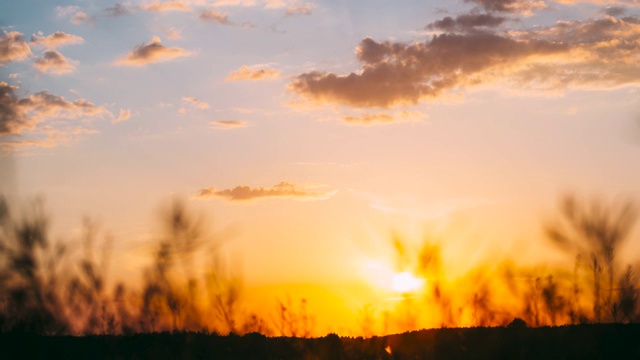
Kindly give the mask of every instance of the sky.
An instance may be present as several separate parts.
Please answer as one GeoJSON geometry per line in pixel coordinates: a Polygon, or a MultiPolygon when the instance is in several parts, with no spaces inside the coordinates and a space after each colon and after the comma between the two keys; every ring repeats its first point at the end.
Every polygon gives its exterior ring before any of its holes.
{"type": "Polygon", "coordinates": [[[390,240],[395,235],[417,244],[425,238],[438,239],[449,274],[459,274],[477,264],[518,255],[524,262],[547,263],[561,258],[546,244],[541,224],[553,216],[559,198],[567,192],[604,199],[640,199],[640,5],[637,1],[563,0],[356,1],[238,0],[44,1],[4,1],[0,6],[0,190],[19,203],[41,195],[51,216],[52,231],[60,240],[77,237],[84,216],[92,218],[115,240],[115,277],[124,278],[144,265],[157,228],[159,208],[178,196],[204,218],[226,251],[235,259],[248,287],[333,299],[331,310],[355,313],[360,305],[376,301],[378,288],[394,289],[376,269],[387,267],[398,273],[390,240]]]}

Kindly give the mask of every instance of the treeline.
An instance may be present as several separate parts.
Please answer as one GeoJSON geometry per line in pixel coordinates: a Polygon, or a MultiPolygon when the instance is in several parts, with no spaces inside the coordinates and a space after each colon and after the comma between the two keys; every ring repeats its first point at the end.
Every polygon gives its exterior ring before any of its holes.
{"type": "Polygon", "coordinates": [[[232,334],[225,336],[210,334],[187,332],[139,334],[129,336],[93,335],[83,337],[0,334],[0,346],[6,358],[53,359],[205,359],[413,359],[479,360],[488,359],[626,359],[637,358],[640,353],[640,325],[606,324],[576,325],[556,327],[525,328],[516,324],[508,327],[439,329],[424,330],[380,337],[362,338],[338,337],[335,333],[319,338],[308,339],[292,337],[268,337],[255,333],[240,336],[232,334]]]}
{"type": "MultiPolygon", "coordinates": [[[[102,236],[94,222],[85,221],[79,247],[70,248],[70,241],[54,242],[49,236],[49,221],[39,200],[19,217],[5,199],[0,196],[0,332],[57,335],[124,334],[187,331],[224,334],[259,333],[270,336],[308,337],[314,335],[315,316],[308,313],[306,299],[279,301],[274,309],[253,314],[242,307],[243,286],[241,278],[232,271],[219,249],[219,245],[206,230],[204,219],[190,212],[183,202],[175,200],[162,214],[150,265],[142,269],[140,286],[131,289],[131,283],[112,283],[108,278],[112,250],[110,237],[102,236]]],[[[569,195],[561,200],[558,214],[544,225],[546,237],[570,258],[574,266],[570,269],[521,268],[513,261],[506,261],[494,266],[479,267],[460,279],[448,279],[438,243],[426,240],[416,249],[397,237],[392,240],[398,270],[409,271],[427,281],[426,292],[417,298],[407,294],[394,311],[377,312],[373,306],[365,305],[360,313],[361,333],[364,337],[425,327],[506,326],[516,318],[531,326],[598,323],[632,323],[640,321],[640,305],[638,299],[638,280],[633,264],[625,264],[619,253],[631,237],[637,215],[636,208],[630,203],[605,203],[598,201],[584,201],[569,195]]]]}

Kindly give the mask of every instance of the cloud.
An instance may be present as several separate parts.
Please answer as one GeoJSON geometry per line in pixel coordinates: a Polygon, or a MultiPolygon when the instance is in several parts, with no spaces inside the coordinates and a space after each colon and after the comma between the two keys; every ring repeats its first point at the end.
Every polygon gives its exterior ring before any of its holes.
{"type": "Polygon", "coordinates": [[[305,15],[310,15],[312,10],[317,6],[312,3],[299,4],[301,3],[297,0],[218,0],[212,3],[212,7],[260,7],[269,10],[280,10],[284,9],[286,16],[305,15]]]}
{"type": "Polygon", "coordinates": [[[95,130],[76,124],[67,121],[80,118],[91,118],[110,113],[104,107],[98,106],[84,99],[78,99],[70,101],[46,91],[41,91],[22,98],[16,94],[18,88],[0,81],[0,137],[11,137],[11,140],[3,140],[2,147],[9,150],[33,146],[44,146],[43,143],[52,146],[59,142],[67,141],[72,138],[82,134],[95,133],[95,130]],[[12,140],[26,134],[38,136],[44,135],[45,139],[12,140]],[[55,127],[48,123],[55,119],[55,127]]]}
{"type": "Polygon", "coordinates": [[[80,25],[86,23],[90,23],[94,20],[93,17],[89,17],[85,12],[79,11],[72,16],[71,21],[73,24],[80,25]]]}
{"type": "Polygon", "coordinates": [[[98,134],[97,130],[85,127],[81,125],[71,125],[65,124],[60,128],[56,128],[52,126],[44,126],[34,131],[35,138],[22,140],[9,140],[0,142],[0,150],[8,152],[12,152],[24,150],[35,147],[40,148],[49,148],[57,146],[64,143],[67,143],[80,136],[87,135],[98,134]]]}
{"type": "Polygon", "coordinates": [[[358,47],[357,52],[360,61],[364,63],[363,70],[359,73],[340,75],[316,71],[299,75],[290,85],[290,89],[316,102],[335,102],[356,107],[387,107],[399,105],[414,104],[426,97],[436,97],[446,90],[462,85],[483,71],[497,66],[506,67],[516,61],[538,54],[552,54],[564,51],[564,46],[544,41],[533,41],[517,40],[493,34],[483,33],[461,34],[445,34],[434,36],[432,40],[422,43],[407,44],[387,42],[379,43],[369,38],[365,38],[358,47]]]}
{"type": "Polygon", "coordinates": [[[473,3],[488,11],[511,13],[515,13],[527,16],[531,16],[534,11],[547,8],[547,6],[543,0],[464,0],[468,3],[473,3]]]}
{"type": "Polygon", "coordinates": [[[175,28],[176,27],[169,26],[165,26],[167,27],[162,27],[162,30],[167,38],[173,40],[182,38],[182,34],[180,30],[175,28]]]}
{"type": "Polygon", "coordinates": [[[81,9],[77,6],[67,6],[63,7],[61,6],[57,6],[56,8],[56,12],[59,17],[65,17],[74,14],[79,11],[81,9]]]}
{"type": "Polygon", "coordinates": [[[604,9],[603,10],[604,13],[610,16],[617,17],[624,15],[627,11],[627,8],[618,6],[609,6],[604,9]]]}
{"type": "Polygon", "coordinates": [[[73,65],[71,61],[58,52],[54,50],[48,50],[43,53],[44,54],[34,62],[34,66],[42,73],[48,73],[56,75],[60,75],[72,72],[75,70],[75,66],[73,65]]]}
{"type": "Polygon", "coordinates": [[[188,2],[182,0],[178,0],[162,1],[154,0],[141,5],[139,9],[152,12],[166,12],[171,11],[190,12],[194,10],[189,6],[188,2]]]}
{"type": "Polygon", "coordinates": [[[216,22],[221,24],[226,25],[230,24],[228,18],[229,17],[225,14],[220,13],[214,10],[204,10],[199,13],[199,18],[203,20],[216,22]]]}
{"type": "Polygon", "coordinates": [[[28,45],[24,39],[24,34],[17,32],[10,32],[4,31],[0,37],[0,66],[5,63],[25,60],[31,55],[31,51],[28,45]]]}
{"type": "Polygon", "coordinates": [[[125,15],[130,13],[133,11],[129,5],[124,3],[117,3],[113,5],[113,6],[105,8],[105,12],[107,16],[109,16],[116,17],[125,15]]]}
{"type": "Polygon", "coordinates": [[[128,54],[116,61],[116,65],[129,66],[143,66],[154,63],[169,61],[179,57],[183,57],[192,55],[192,52],[179,48],[173,48],[167,47],[161,44],[160,38],[155,37],[147,44],[142,44],[137,46],[128,54]]]}
{"type": "Polygon", "coordinates": [[[536,27],[519,31],[498,31],[446,32],[419,43],[406,43],[390,41],[378,42],[370,38],[363,39],[355,52],[362,66],[361,70],[343,75],[320,71],[314,71],[297,75],[289,85],[291,91],[314,103],[336,103],[359,108],[375,107],[384,108],[415,103],[455,91],[483,84],[558,91],[568,88],[608,89],[626,85],[640,85],[640,65],[636,56],[640,50],[640,19],[633,16],[619,17],[607,16],[584,21],[560,21],[548,27],[536,27]]]}
{"type": "Polygon", "coordinates": [[[448,16],[440,20],[438,20],[426,26],[425,29],[430,30],[437,30],[447,32],[468,32],[477,30],[477,28],[487,28],[498,27],[508,20],[508,18],[500,16],[496,16],[489,14],[465,14],[455,17],[455,18],[448,16]]]}
{"type": "Polygon", "coordinates": [[[254,0],[218,0],[213,3],[213,6],[218,7],[253,7],[257,5],[257,2],[254,0]]]}
{"type": "Polygon", "coordinates": [[[554,2],[568,5],[572,5],[584,3],[588,3],[602,5],[614,5],[635,6],[640,6],[640,2],[637,0],[554,0],[554,2]]]}
{"type": "MultiPolygon", "coordinates": [[[[264,0],[263,3],[264,8],[270,9],[274,9],[293,8],[297,6],[298,6],[298,0],[264,0]]],[[[311,4],[306,4],[309,6],[314,6],[311,4]]]]}
{"type": "Polygon", "coordinates": [[[84,12],[77,6],[67,6],[63,7],[57,5],[56,10],[58,17],[67,17],[71,16],[71,23],[78,25],[84,24],[85,23],[90,24],[96,19],[93,17],[88,15],[84,12]]]}
{"type": "Polygon", "coordinates": [[[183,97],[182,100],[192,104],[196,107],[201,110],[204,110],[209,108],[209,104],[205,102],[199,100],[193,97],[183,97]]]}
{"type": "Polygon", "coordinates": [[[346,116],[342,117],[342,121],[349,125],[367,126],[380,125],[402,122],[417,122],[426,118],[427,115],[419,112],[402,111],[394,113],[367,113],[357,116],[346,116]]]}
{"type": "Polygon", "coordinates": [[[32,35],[30,43],[36,45],[41,45],[48,49],[55,49],[62,46],[71,45],[81,44],[85,41],[82,37],[62,32],[59,31],[47,36],[40,36],[32,35]]]}
{"type": "Polygon", "coordinates": [[[231,129],[242,128],[247,126],[246,122],[242,120],[215,120],[217,121],[212,121],[209,123],[213,128],[222,129],[231,129]]]}
{"type": "Polygon", "coordinates": [[[222,198],[231,201],[249,201],[267,198],[289,198],[297,200],[324,200],[333,196],[337,191],[320,191],[314,190],[320,187],[316,185],[303,185],[286,182],[281,182],[273,186],[264,187],[237,186],[231,189],[222,190],[218,190],[214,187],[210,187],[202,189],[195,194],[194,197],[200,199],[222,198]]]}
{"type": "Polygon", "coordinates": [[[259,68],[242,65],[239,69],[232,72],[227,76],[226,81],[250,81],[271,80],[279,78],[281,74],[278,70],[269,68],[259,68]]]}
{"type": "Polygon", "coordinates": [[[113,125],[114,124],[126,121],[127,120],[131,117],[132,111],[129,109],[120,109],[119,112],[118,116],[112,120],[113,125]]]}
{"type": "Polygon", "coordinates": [[[316,6],[312,4],[305,4],[307,5],[299,6],[290,6],[286,8],[286,10],[285,15],[289,16],[300,15],[311,15],[311,10],[316,6]]]}

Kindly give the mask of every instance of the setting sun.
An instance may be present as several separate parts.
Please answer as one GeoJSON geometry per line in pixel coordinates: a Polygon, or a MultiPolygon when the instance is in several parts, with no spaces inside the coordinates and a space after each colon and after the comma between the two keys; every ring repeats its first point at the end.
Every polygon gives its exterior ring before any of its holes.
{"type": "Polygon", "coordinates": [[[417,278],[412,274],[407,271],[405,272],[398,273],[393,276],[391,287],[394,291],[401,293],[408,293],[416,291],[420,289],[424,285],[425,281],[422,279],[417,278]]]}

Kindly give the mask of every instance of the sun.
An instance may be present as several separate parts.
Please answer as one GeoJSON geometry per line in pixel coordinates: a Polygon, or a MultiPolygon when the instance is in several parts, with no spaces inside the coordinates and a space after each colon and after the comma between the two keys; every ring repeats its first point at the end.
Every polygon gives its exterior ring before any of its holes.
{"type": "Polygon", "coordinates": [[[425,281],[422,279],[417,278],[408,271],[403,272],[394,274],[391,284],[391,289],[399,293],[406,293],[415,292],[423,286],[425,281]]]}
{"type": "Polygon", "coordinates": [[[362,271],[369,283],[379,289],[382,289],[388,292],[403,294],[414,293],[424,287],[426,280],[416,276],[410,271],[396,272],[387,262],[379,260],[368,260],[362,271]]]}

